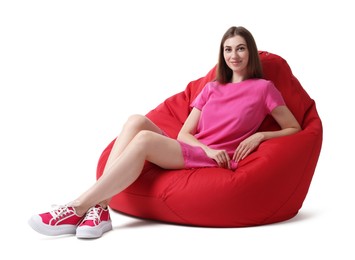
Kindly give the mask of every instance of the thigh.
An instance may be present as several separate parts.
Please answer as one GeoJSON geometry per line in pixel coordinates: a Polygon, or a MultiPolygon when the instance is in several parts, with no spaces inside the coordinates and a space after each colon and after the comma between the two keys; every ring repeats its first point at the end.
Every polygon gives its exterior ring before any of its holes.
{"type": "Polygon", "coordinates": [[[138,133],[138,132],[143,130],[147,130],[160,134],[164,134],[162,130],[152,121],[147,117],[143,115],[133,115],[129,117],[126,124],[127,128],[130,132],[134,132],[138,133]]]}
{"type": "Polygon", "coordinates": [[[144,138],[145,142],[146,156],[146,160],[147,160],[163,168],[168,169],[180,169],[184,168],[184,160],[182,150],[180,145],[178,141],[164,135],[154,132],[144,131],[143,135],[149,135],[144,138]]]}

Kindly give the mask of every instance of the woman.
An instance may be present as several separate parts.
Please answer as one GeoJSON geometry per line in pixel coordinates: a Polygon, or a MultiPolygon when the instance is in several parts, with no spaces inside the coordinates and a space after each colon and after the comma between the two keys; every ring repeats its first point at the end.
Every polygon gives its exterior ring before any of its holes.
{"type": "Polygon", "coordinates": [[[256,44],[251,33],[243,27],[230,27],[221,40],[216,80],[207,84],[191,105],[192,110],[180,131],[177,140],[166,136],[160,128],[144,116],[138,115],[131,116],[126,122],[113,147],[108,159],[103,175],[97,180],[95,184],[73,201],[50,212],[32,216],[29,221],[31,227],[42,234],[49,235],[75,234],[79,238],[97,238],[112,228],[108,205],[110,199],[133,183],[141,174],[145,161],[149,161],[165,169],[176,169],[200,167],[221,167],[235,170],[240,160],[242,160],[257,148],[261,142],[273,138],[293,134],[301,130],[300,125],[287,107],[281,95],[272,82],[262,79],[262,69],[256,44]],[[261,123],[269,113],[280,126],[280,131],[256,132],[261,123]]]}

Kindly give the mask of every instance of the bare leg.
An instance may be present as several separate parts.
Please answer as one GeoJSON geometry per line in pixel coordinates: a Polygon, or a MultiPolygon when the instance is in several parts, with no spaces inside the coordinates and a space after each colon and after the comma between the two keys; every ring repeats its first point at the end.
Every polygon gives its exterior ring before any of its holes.
{"type": "MultiPolygon", "coordinates": [[[[104,170],[102,175],[105,175],[110,167],[111,167],[113,163],[121,154],[132,140],[139,132],[143,130],[147,130],[161,134],[162,134],[162,130],[157,126],[149,119],[145,116],[141,115],[131,115],[128,119],[124,125],[121,132],[118,136],[113,146],[109,156],[104,170]]],[[[108,206],[109,200],[106,200],[99,203],[104,207],[108,206]]]]}
{"type": "Polygon", "coordinates": [[[147,130],[162,134],[162,130],[157,126],[150,120],[146,116],[140,115],[131,115],[128,119],[124,125],[122,130],[115,142],[111,151],[104,170],[103,174],[105,174],[107,170],[115,159],[120,155],[131,141],[139,132],[143,130],[147,130]]]}
{"type": "Polygon", "coordinates": [[[111,164],[105,169],[105,174],[100,177],[93,186],[75,200],[73,205],[79,215],[83,214],[91,207],[103,201],[109,200],[110,198],[123,190],[133,183],[140,175],[146,160],[158,165],[163,168],[170,169],[181,169],[184,165],[184,161],[180,145],[176,140],[164,136],[153,131],[143,130],[138,133],[117,158],[113,159],[111,164]]]}

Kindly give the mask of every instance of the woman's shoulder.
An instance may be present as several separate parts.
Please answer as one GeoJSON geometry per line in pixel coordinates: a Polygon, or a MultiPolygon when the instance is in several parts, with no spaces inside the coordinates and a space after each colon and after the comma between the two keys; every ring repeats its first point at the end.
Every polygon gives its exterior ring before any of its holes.
{"type": "Polygon", "coordinates": [[[214,81],[207,82],[205,85],[204,90],[210,92],[215,90],[221,86],[221,85],[218,81],[214,80],[214,81]]]}
{"type": "Polygon", "coordinates": [[[209,82],[205,85],[207,86],[210,87],[216,87],[220,85],[222,85],[216,80],[214,80],[209,82]]]}

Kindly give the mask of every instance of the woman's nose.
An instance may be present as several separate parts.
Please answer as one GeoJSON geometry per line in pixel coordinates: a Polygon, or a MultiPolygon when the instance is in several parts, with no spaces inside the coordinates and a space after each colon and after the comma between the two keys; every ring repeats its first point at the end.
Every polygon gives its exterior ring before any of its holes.
{"type": "Polygon", "coordinates": [[[235,59],[239,57],[239,55],[237,51],[233,51],[232,54],[232,58],[236,58],[235,59]]]}

